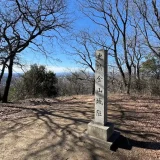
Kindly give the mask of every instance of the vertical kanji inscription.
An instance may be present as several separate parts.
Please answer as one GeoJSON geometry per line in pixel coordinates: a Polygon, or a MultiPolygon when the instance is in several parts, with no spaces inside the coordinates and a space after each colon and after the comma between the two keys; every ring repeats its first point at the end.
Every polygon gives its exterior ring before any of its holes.
{"type": "Polygon", "coordinates": [[[95,76],[95,122],[101,124],[101,125],[105,125],[107,122],[107,52],[104,50],[99,50],[97,51],[96,52],[96,59],[95,76]]]}

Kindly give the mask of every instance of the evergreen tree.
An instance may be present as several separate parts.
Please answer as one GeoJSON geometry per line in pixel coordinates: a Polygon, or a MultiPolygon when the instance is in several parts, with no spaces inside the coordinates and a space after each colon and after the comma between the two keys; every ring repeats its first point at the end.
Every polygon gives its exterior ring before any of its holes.
{"type": "Polygon", "coordinates": [[[48,73],[45,67],[46,66],[39,66],[37,64],[31,65],[31,69],[25,73],[22,77],[21,81],[19,85],[23,85],[23,92],[25,93],[21,94],[26,97],[52,97],[57,95],[58,94],[57,83],[58,81],[55,74],[53,72],[49,71],[48,73]]]}

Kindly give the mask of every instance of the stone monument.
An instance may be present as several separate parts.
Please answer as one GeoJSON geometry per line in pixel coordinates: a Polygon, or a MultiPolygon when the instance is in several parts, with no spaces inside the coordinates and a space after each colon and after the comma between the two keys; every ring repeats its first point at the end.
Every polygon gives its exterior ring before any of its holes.
{"type": "Polygon", "coordinates": [[[96,58],[95,77],[95,113],[94,120],[88,124],[88,134],[93,137],[96,138],[100,139],[104,141],[108,141],[109,137],[110,138],[114,131],[114,126],[113,124],[108,122],[107,119],[107,76],[108,78],[107,72],[108,60],[107,51],[102,49],[103,50],[97,50],[96,53],[96,58]]]}

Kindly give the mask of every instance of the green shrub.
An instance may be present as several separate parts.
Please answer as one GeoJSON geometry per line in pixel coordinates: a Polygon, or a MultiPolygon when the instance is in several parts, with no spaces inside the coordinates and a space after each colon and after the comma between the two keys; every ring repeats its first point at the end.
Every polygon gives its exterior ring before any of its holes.
{"type": "Polygon", "coordinates": [[[57,96],[58,92],[57,83],[58,81],[55,74],[52,72],[51,71],[47,72],[45,66],[39,66],[35,64],[33,65],[31,65],[31,69],[28,71],[21,77],[18,80],[11,89],[10,92],[10,97],[12,97],[12,99],[22,99],[29,98],[46,97],[52,97],[57,96]]]}

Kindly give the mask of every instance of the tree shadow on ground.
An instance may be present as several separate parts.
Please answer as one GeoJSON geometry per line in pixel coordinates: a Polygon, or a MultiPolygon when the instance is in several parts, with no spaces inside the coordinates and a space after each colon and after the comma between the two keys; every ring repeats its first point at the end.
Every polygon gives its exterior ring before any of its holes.
{"type": "MultiPolygon", "coordinates": [[[[93,110],[91,105],[88,105],[84,103],[78,102],[72,103],[64,102],[61,107],[55,105],[50,108],[43,106],[30,106],[32,107],[18,106],[10,105],[9,107],[13,109],[18,109],[25,110],[32,114],[30,116],[24,115],[24,117],[11,117],[14,119],[10,120],[8,119],[6,122],[11,124],[8,126],[0,126],[3,128],[3,132],[0,133],[0,139],[6,141],[5,137],[9,137],[10,140],[14,138],[17,140],[12,140],[14,147],[10,145],[10,148],[12,148],[12,153],[16,152],[18,154],[22,153],[26,155],[22,158],[26,160],[33,159],[50,159],[59,159],[57,160],[66,159],[77,159],[77,156],[82,157],[81,159],[96,160],[100,159],[104,159],[109,156],[112,160],[114,156],[110,157],[111,153],[105,147],[102,152],[101,146],[97,145],[90,139],[84,137],[83,135],[86,131],[87,125],[93,117],[93,110]],[[23,140],[25,144],[26,143],[24,147],[19,143],[23,140]],[[15,146],[21,146],[20,150],[15,146]]],[[[5,141],[5,146],[9,145],[5,141]]],[[[5,147],[5,148],[7,152],[7,148],[5,147]]]]}
{"type": "MultiPolygon", "coordinates": [[[[19,118],[15,117],[10,121],[11,125],[5,126],[1,128],[0,139],[2,139],[6,136],[11,134],[15,135],[12,137],[19,137],[13,142],[21,141],[22,134],[27,141],[26,147],[23,147],[18,151],[25,154],[24,160],[35,159],[45,159],[47,155],[50,159],[58,159],[58,160],[70,158],[75,159],[77,155],[82,156],[82,159],[98,160],[103,159],[117,159],[116,154],[111,154],[108,148],[103,146],[104,145],[95,144],[95,142],[90,139],[83,137],[84,133],[86,133],[87,125],[93,117],[94,113],[94,100],[92,104],[84,101],[82,103],[82,99],[74,99],[70,100],[58,100],[57,102],[53,102],[45,103],[46,106],[42,106],[44,103],[39,103],[37,104],[33,102],[33,106],[10,105],[9,107],[13,109],[26,110],[26,114],[19,118]],[[31,113],[29,115],[27,113],[31,113]],[[29,137],[27,140],[27,136],[29,137]]],[[[133,111],[133,109],[127,109],[122,105],[118,103],[122,101],[112,101],[112,106],[109,101],[109,112],[108,117],[111,122],[115,123],[115,129],[121,132],[121,135],[117,141],[111,146],[111,150],[115,152],[119,148],[130,150],[134,147],[142,148],[146,149],[159,150],[160,144],[155,141],[151,142],[149,137],[154,137],[159,138],[159,135],[157,131],[154,132],[148,131],[141,127],[141,123],[140,125],[132,123],[127,122],[132,122],[145,120],[145,113],[141,114],[142,111],[133,111]]],[[[154,111],[146,111],[150,113],[154,111]]]]}
{"type": "Polygon", "coordinates": [[[159,107],[157,107],[159,103],[159,99],[158,98],[154,98],[150,99],[133,97],[132,96],[127,99],[123,98],[115,99],[110,99],[109,104],[110,106],[108,110],[109,110],[108,118],[111,121],[115,124],[115,129],[121,133],[121,135],[119,138],[112,147],[111,149],[115,152],[118,148],[122,148],[130,150],[132,147],[136,147],[146,149],[156,150],[160,150],[160,133],[159,135],[160,129],[159,125],[160,119],[160,115],[159,117],[160,112],[159,107]]]}

